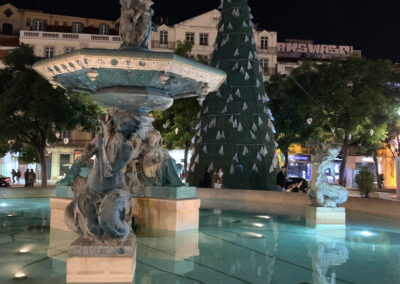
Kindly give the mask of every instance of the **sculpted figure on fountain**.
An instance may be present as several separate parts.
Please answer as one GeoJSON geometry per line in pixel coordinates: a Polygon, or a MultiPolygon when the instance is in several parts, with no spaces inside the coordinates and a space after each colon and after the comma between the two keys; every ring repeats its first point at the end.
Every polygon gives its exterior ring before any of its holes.
{"type": "Polygon", "coordinates": [[[311,201],[313,206],[322,207],[335,207],[347,201],[348,197],[348,191],[342,186],[330,183],[326,174],[329,171],[334,177],[335,173],[335,161],[341,150],[341,145],[332,143],[332,144],[324,145],[313,159],[312,163],[317,170],[317,172],[312,174],[313,178],[310,189],[308,192],[308,196],[311,201]]]}
{"type": "Polygon", "coordinates": [[[153,9],[151,7],[154,3],[150,0],[120,0],[121,8],[121,16],[117,22],[119,26],[120,35],[124,46],[133,47],[137,47],[148,48],[149,42],[151,38],[151,32],[154,27],[152,23],[152,17],[154,13],[153,9]]]}
{"type": "Polygon", "coordinates": [[[123,238],[129,235],[131,231],[131,194],[125,182],[125,178],[123,170],[132,158],[134,153],[134,149],[130,141],[131,136],[139,130],[139,122],[131,112],[121,112],[110,110],[105,121],[101,121],[102,129],[95,139],[88,145],[84,156],[79,162],[85,161],[89,157],[95,155],[95,162],[87,180],[79,176],[72,182],[72,189],[76,195],[72,202],[67,208],[65,215],[65,219],[68,226],[73,230],[89,238],[102,237],[105,233],[108,237],[117,238],[123,238]]]}
{"type": "MultiPolygon", "coordinates": [[[[145,186],[183,186],[175,167],[175,162],[170,156],[167,150],[162,147],[162,138],[159,132],[148,125],[144,128],[137,118],[138,113],[110,109],[105,119],[101,120],[101,131],[93,141],[88,144],[81,159],[77,160],[72,167],[73,172],[68,174],[68,180],[72,180],[72,190],[76,195],[72,202],[67,208],[65,215],[65,219],[69,228],[89,238],[101,237],[105,235],[115,238],[124,238],[131,232],[131,197],[140,195],[145,186]],[[88,164],[92,156],[95,156],[94,165],[87,179],[81,176],[79,169],[88,164]]],[[[68,181],[64,180],[64,184],[68,184],[68,181]]]]}

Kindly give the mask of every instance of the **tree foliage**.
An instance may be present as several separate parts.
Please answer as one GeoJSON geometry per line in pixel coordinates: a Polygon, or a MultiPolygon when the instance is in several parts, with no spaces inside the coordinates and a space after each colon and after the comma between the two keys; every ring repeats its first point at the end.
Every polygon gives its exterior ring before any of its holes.
{"type": "Polygon", "coordinates": [[[301,140],[310,138],[316,143],[321,143],[327,140],[335,140],[343,144],[342,153],[342,161],[340,175],[340,183],[344,185],[344,171],[350,147],[355,146],[359,151],[370,152],[379,148],[387,133],[387,126],[395,118],[400,96],[400,90],[396,82],[400,82],[400,71],[389,61],[385,60],[371,61],[357,57],[349,57],[343,60],[337,59],[325,64],[308,64],[295,70],[292,74],[290,80],[286,77],[278,78],[272,81],[267,87],[275,91],[271,97],[272,105],[279,105],[282,94],[286,103],[294,102],[296,109],[293,117],[289,111],[280,113],[274,112],[277,121],[276,125],[279,131],[289,136],[294,143],[302,142],[295,139],[296,135],[304,136],[301,140]],[[309,127],[303,128],[306,117],[312,118],[311,136],[303,133],[309,127]],[[297,126],[287,122],[296,119],[302,120],[297,126]],[[303,111],[307,113],[305,118],[303,111]]]}
{"type": "MultiPolygon", "coordinates": [[[[152,113],[155,119],[154,123],[154,127],[159,130],[164,140],[164,144],[168,149],[181,148],[185,148],[184,168],[187,169],[187,164],[188,152],[192,144],[192,139],[195,134],[195,129],[197,122],[197,114],[200,109],[200,106],[195,97],[180,99],[175,100],[173,106],[165,111],[156,111],[152,113]]],[[[193,45],[187,41],[183,42],[178,41],[177,47],[174,53],[180,56],[189,57],[193,45]]]]}
{"type": "Polygon", "coordinates": [[[6,56],[4,61],[6,68],[0,71],[0,129],[2,129],[2,136],[0,149],[3,154],[8,151],[26,153],[27,160],[34,161],[38,158],[41,165],[42,185],[47,186],[46,174],[45,149],[47,145],[57,140],[54,132],[75,129],[79,124],[86,130],[94,129],[97,125],[97,114],[103,110],[92,99],[89,95],[79,94],[73,94],[69,99],[64,95],[64,91],[60,88],[54,89],[45,79],[40,76],[31,68],[34,62],[38,60],[34,55],[32,47],[26,45],[21,45],[6,56]],[[36,150],[36,155],[32,153],[32,149],[36,150]]]}
{"type": "Polygon", "coordinates": [[[304,64],[292,72],[290,76],[279,74],[274,75],[266,85],[266,91],[270,99],[270,107],[274,116],[275,120],[274,124],[277,132],[275,136],[280,149],[285,156],[285,166],[287,166],[288,160],[288,150],[291,144],[297,143],[302,145],[307,143],[311,146],[319,141],[314,141],[313,137],[318,137],[322,135],[322,130],[312,123],[312,116],[315,111],[313,108],[316,106],[313,99],[297,82],[302,82],[307,86],[311,86],[314,79],[314,72],[311,64],[304,64]]]}

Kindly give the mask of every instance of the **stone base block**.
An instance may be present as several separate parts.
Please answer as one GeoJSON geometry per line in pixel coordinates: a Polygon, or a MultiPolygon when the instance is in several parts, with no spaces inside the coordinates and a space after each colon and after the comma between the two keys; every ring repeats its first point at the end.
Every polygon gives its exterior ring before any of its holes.
{"type": "Polygon", "coordinates": [[[68,227],[66,225],[64,221],[64,212],[66,207],[71,203],[72,199],[66,198],[51,198],[50,201],[51,215],[50,224],[50,228],[62,230],[66,231],[70,231],[68,227]]]}
{"type": "Polygon", "coordinates": [[[50,228],[49,245],[47,251],[47,257],[58,260],[64,262],[66,262],[69,246],[80,236],[76,233],[71,231],[67,231],[58,229],[50,228]]]}
{"type": "Polygon", "coordinates": [[[124,241],[112,239],[101,241],[92,241],[80,238],[70,245],[67,261],[67,283],[132,283],[136,264],[136,239],[133,233],[124,241]]]}
{"type": "Polygon", "coordinates": [[[138,224],[143,227],[173,231],[179,231],[193,229],[197,229],[199,225],[199,217],[200,199],[175,200],[144,198],[133,198],[133,214],[138,224]]]}
{"type": "Polygon", "coordinates": [[[321,207],[307,206],[306,213],[306,220],[307,226],[311,226],[311,227],[324,225],[328,225],[345,226],[346,222],[346,215],[345,208],[341,207],[332,208],[326,207],[321,207]]]}

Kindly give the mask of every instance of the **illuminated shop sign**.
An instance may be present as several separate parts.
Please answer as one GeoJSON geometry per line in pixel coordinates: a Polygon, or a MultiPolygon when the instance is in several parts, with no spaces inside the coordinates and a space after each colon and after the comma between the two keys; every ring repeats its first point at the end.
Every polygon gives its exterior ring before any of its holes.
{"type": "Polygon", "coordinates": [[[311,161],[311,157],[306,155],[289,155],[289,160],[298,161],[311,161]]]}
{"type": "Polygon", "coordinates": [[[335,45],[315,44],[311,43],[289,42],[283,43],[277,43],[277,56],[283,58],[301,58],[324,59],[331,59],[335,57],[347,57],[353,53],[353,46],[335,45]]]}

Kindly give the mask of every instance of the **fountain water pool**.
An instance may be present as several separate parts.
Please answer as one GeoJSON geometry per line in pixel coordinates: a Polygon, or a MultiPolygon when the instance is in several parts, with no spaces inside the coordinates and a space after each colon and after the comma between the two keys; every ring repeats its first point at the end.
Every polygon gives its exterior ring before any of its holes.
{"type": "MultiPolygon", "coordinates": [[[[344,237],[332,237],[315,234],[315,229],[307,228],[304,216],[276,215],[268,211],[268,204],[265,210],[258,209],[254,212],[227,211],[219,209],[201,209],[199,230],[176,232],[137,230],[137,263],[134,283],[325,283],[331,283],[331,278],[335,278],[337,283],[396,283],[400,277],[400,220],[385,218],[349,213],[344,237]]],[[[14,274],[20,272],[25,273],[28,278],[22,283],[65,283],[65,259],[69,244],[77,237],[71,233],[49,229],[50,208],[48,199],[7,199],[0,202],[8,205],[0,208],[0,255],[0,283],[16,283],[12,279],[14,274]],[[28,254],[17,254],[20,249],[30,250],[28,254]]]]}

